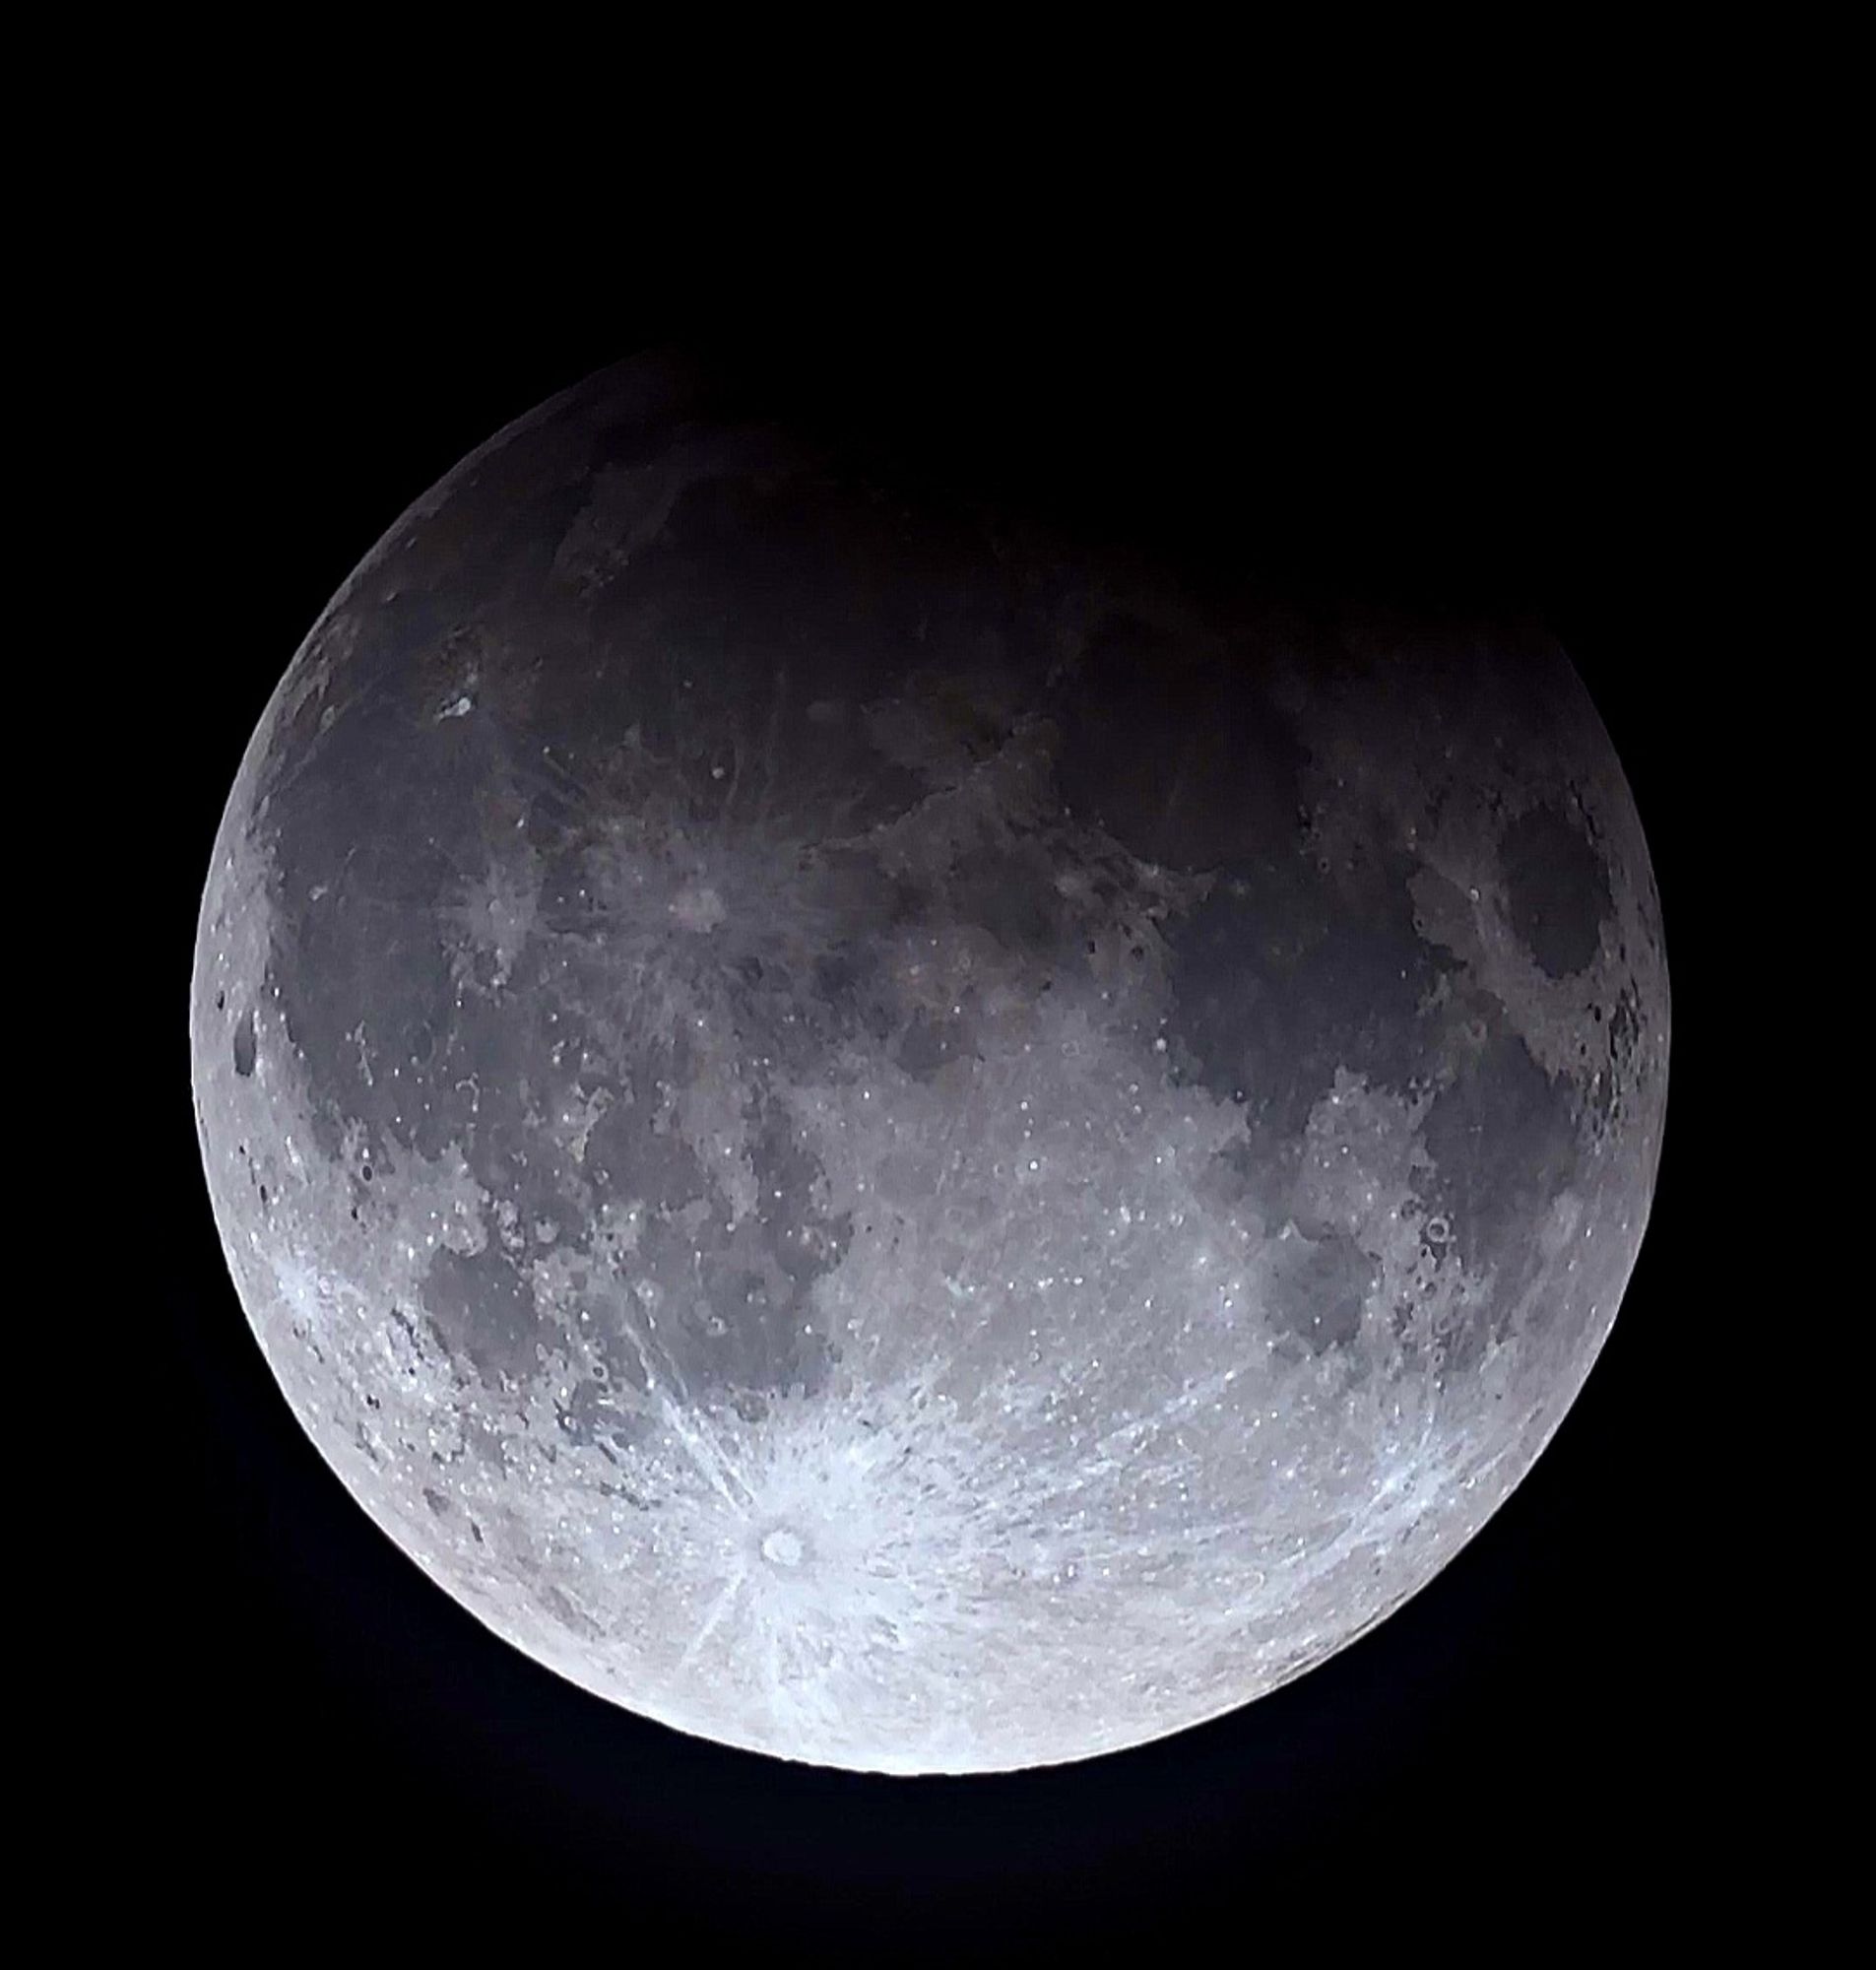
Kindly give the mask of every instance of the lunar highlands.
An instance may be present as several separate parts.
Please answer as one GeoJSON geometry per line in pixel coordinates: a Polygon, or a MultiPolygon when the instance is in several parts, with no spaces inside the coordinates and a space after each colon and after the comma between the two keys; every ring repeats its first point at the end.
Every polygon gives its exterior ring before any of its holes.
{"type": "Polygon", "coordinates": [[[190,1014],[198,1130],[218,1224],[242,1305],[291,1409],[357,1503],[428,1576],[519,1650],[602,1698],[722,1743],[828,1765],[905,1774],[1023,1768],[1136,1745],[1244,1704],[1325,1660],[1427,1583],[1505,1499],[1556,1429],[1611,1329],[1649,1215],[1666,1098],[1669,1000],[1657,900],[1640,821],[1612,745],[1567,657],[1531,626],[1327,607],[1198,580],[929,484],[662,357],[605,370],[499,432],[399,520],[330,603],[272,697],[232,786],[202,905],[190,1014]]]}

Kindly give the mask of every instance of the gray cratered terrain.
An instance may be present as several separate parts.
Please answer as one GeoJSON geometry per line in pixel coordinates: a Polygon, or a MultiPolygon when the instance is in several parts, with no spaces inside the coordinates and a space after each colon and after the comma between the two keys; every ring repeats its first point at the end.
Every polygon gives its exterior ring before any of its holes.
{"type": "Polygon", "coordinates": [[[271,700],[228,799],[202,911],[191,1015],[200,1136],[217,1217],[242,1303],[291,1409],[352,1494],[409,1556],[497,1633],[578,1685],[687,1732],[795,1759],[901,1773],[1022,1767],[1136,1744],[1245,1703],[1325,1659],[1427,1583],[1525,1474],[1578,1391],[1614,1320],[1649,1212],[1665,1103],[1669,1002],[1656,899],[1639,819],[1608,738],[1565,656],[1532,634],[1233,601],[938,498],[714,399],[707,379],[650,360],[603,372],[501,432],[402,518],[334,598],[271,700]]]}

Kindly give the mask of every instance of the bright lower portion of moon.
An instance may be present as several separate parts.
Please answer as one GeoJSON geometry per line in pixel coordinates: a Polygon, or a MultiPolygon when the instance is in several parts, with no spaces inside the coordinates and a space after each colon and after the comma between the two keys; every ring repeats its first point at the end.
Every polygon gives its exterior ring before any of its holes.
{"type": "Polygon", "coordinates": [[[339,593],[279,686],[229,797],[202,915],[191,1012],[199,1128],[217,1217],[240,1298],[291,1410],[369,1516],[449,1594],[541,1664],[629,1709],[729,1745],[901,1774],[1027,1767],[1143,1742],[1245,1703],[1322,1661],[1426,1584],[1524,1475],[1580,1388],[1614,1319],[1648,1216],[1665,1102],[1669,1002],[1656,900],[1639,819],[1607,736],[1564,656],[1532,638],[1218,601],[924,494],[714,402],[709,380],[642,362],[603,373],[498,435],[401,520],[339,593]]]}

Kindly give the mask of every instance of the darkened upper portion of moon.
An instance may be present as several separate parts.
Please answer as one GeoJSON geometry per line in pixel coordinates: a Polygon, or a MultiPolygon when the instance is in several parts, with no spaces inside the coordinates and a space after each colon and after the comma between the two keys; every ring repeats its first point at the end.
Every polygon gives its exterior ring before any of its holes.
{"type": "Polygon", "coordinates": [[[1470,1283],[1414,1343],[1410,1306],[1391,1317],[1429,1374],[1455,1375],[1517,1328],[1591,1352],[1621,1285],[1606,1269],[1564,1281],[1558,1225],[1608,1222],[1625,1278],[1651,1186],[1664,1091],[1667,1003],[1656,900],[1635,809],[1598,718],[1563,654],[1530,631],[1225,600],[902,485],[776,427],[722,417],[706,378],[651,362],[599,375],[493,441],[402,519],[335,600],[284,683],[236,786],[205,913],[196,1016],[205,1135],[215,1175],[226,1072],[245,1084],[272,1048],[290,1052],[313,1156],[343,1173],[351,1217],[370,1227],[398,1172],[449,1164],[519,1232],[436,1245],[414,1316],[485,1389],[525,1385],[554,1348],[556,1323],[591,1318],[597,1371],[565,1389],[560,1426],[574,1443],[632,1437],[610,1394],[647,1371],[601,1290],[610,1253],[683,1299],[657,1333],[667,1372],[693,1400],[742,1406],[822,1387],[843,1356],[816,1291],[876,1231],[803,1118],[799,1092],[877,1066],[901,1085],[942,1089],[1003,1043],[1009,1020],[1073,1007],[1173,1099],[1233,1117],[1198,1185],[1219,1211],[1271,1236],[1265,1338],[1300,1362],[1365,1346],[1391,1261],[1335,1158],[1374,1190],[1392,1150],[1335,1135],[1338,1087],[1392,1102],[1410,1136],[1396,1157],[1432,1256],[1470,1283]],[[554,1312],[540,1287],[542,1250],[578,1244],[554,1312]]]}

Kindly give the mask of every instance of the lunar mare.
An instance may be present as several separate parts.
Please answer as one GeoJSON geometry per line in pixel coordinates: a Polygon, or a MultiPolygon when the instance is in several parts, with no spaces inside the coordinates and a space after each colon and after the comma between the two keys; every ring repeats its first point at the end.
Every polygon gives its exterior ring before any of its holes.
{"type": "Polygon", "coordinates": [[[599,374],[499,433],[398,521],[322,615],[261,718],[228,801],[202,908],[190,1016],[199,1134],[217,1219],[243,1307],[292,1412],[365,1512],[432,1578],[511,1644],[601,1697],[728,1745],[899,1774],[1021,1768],[1143,1742],[1252,1700],[1325,1659],[1432,1579],[1529,1468],[1583,1383],[1617,1312],[1649,1213],[1665,1104],[1669,998],[1657,901],[1637,811],[1606,733],[1564,654],[1532,632],[1224,600],[935,492],[740,407],[682,364],[642,360],[599,374]]]}

